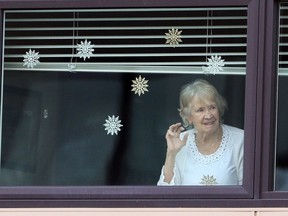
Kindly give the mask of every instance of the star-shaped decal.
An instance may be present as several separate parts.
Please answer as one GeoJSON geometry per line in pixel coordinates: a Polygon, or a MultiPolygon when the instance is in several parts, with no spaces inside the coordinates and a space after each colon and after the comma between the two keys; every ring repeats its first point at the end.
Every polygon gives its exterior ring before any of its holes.
{"type": "Polygon", "coordinates": [[[218,184],[216,179],[215,179],[213,175],[209,176],[211,175],[203,175],[202,181],[200,183],[204,185],[214,185],[218,184]]]}
{"type": "Polygon", "coordinates": [[[134,80],[132,80],[133,85],[132,83],[131,87],[132,85],[132,90],[130,91],[133,91],[140,96],[140,95],[145,93],[146,90],[148,93],[148,83],[147,85],[148,81],[149,80],[145,80],[144,76],[142,79],[141,74],[139,77],[134,80]]]}
{"type": "Polygon", "coordinates": [[[77,44],[78,48],[77,49],[78,53],[77,54],[79,57],[84,59],[85,62],[86,58],[88,58],[88,59],[92,56],[94,49],[92,48],[96,45],[90,43],[92,42],[90,40],[88,43],[87,38],[84,42],[82,41],[81,40],[81,44],[77,44]]]}
{"type": "Polygon", "coordinates": [[[178,46],[181,41],[182,43],[181,37],[182,37],[181,35],[182,31],[177,30],[179,29],[171,28],[173,29],[167,31],[169,32],[164,34],[167,36],[165,37],[166,41],[166,44],[170,44],[171,45],[175,48],[177,44],[178,46]]]}
{"type": "Polygon", "coordinates": [[[35,50],[28,49],[30,50],[24,55],[22,56],[24,57],[23,62],[24,62],[23,66],[26,66],[28,68],[35,68],[33,67],[40,63],[39,58],[39,52],[35,52],[35,50]]]}
{"type": "Polygon", "coordinates": [[[212,58],[208,58],[207,66],[202,66],[202,68],[203,72],[207,75],[210,74],[214,74],[214,75],[220,71],[223,71],[223,67],[225,66],[224,61],[224,59],[221,59],[221,56],[215,55],[213,56],[210,57],[212,58]]]}
{"type": "Polygon", "coordinates": [[[114,134],[118,135],[118,131],[121,131],[120,127],[124,126],[121,123],[120,125],[121,121],[120,119],[119,121],[119,116],[115,117],[114,114],[112,117],[108,116],[108,119],[104,120],[107,122],[104,124],[102,124],[106,127],[105,130],[107,130],[107,135],[109,134],[114,135],[114,134]]]}

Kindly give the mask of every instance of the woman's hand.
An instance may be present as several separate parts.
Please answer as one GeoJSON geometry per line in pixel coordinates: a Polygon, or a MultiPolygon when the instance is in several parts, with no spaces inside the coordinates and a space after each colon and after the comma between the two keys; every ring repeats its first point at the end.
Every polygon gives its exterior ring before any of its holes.
{"type": "Polygon", "coordinates": [[[181,126],[181,123],[178,123],[171,125],[168,130],[165,137],[167,142],[167,152],[168,154],[172,154],[174,157],[179,152],[186,143],[188,138],[188,133],[186,134],[185,135],[181,141],[180,137],[180,133],[184,130],[184,127],[181,126]]]}
{"type": "Polygon", "coordinates": [[[180,137],[180,133],[185,129],[181,126],[181,123],[178,123],[171,125],[168,130],[165,137],[167,142],[167,151],[166,158],[164,166],[164,182],[170,183],[173,178],[174,174],[174,169],[176,156],[177,154],[182,148],[186,143],[188,138],[188,134],[187,132],[181,141],[180,137]]]}

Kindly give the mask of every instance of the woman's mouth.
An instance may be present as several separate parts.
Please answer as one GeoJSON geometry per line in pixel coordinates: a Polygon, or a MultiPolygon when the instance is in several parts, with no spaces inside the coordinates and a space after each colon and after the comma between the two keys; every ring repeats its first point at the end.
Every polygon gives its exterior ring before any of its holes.
{"type": "Polygon", "coordinates": [[[205,122],[202,124],[209,126],[210,125],[214,125],[215,121],[208,121],[210,122],[205,122]]]}

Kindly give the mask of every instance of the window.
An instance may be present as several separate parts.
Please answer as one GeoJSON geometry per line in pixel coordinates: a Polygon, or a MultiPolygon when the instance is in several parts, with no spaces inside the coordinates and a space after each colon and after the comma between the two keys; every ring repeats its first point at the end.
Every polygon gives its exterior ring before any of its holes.
{"type": "MultiPolygon", "coordinates": [[[[272,200],[260,200],[259,196],[271,191],[270,172],[264,170],[271,167],[271,158],[266,161],[262,155],[275,147],[273,121],[275,114],[272,103],[275,96],[276,79],[268,79],[272,74],[271,68],[263,65],[273,64],[272,59],[265,61],[271,43],[275,45],[277,41],[268,37],[278,25],[263,26],[272,19],[264,15],[267,8],[278,6],[274,1],[239,0],[231,1],[169,1],[146,2],[134,1],[119,4],[114,1],[96,2],[85,5],[79,1],[65,3],[55,0],[53,8],[47,0],[31,5],[29,1],[0,3],[3,15],[2,108],[1,179],[0,198],[13,201],[2,205],[31,206],[35,205],[46,206],[52,205],[71,206],[72,201],[77,201],[77,206],[179,206],[183,207],[200,206],[235,206],[275,204],[272,200]],[[177,110],[179,89],[183,84],[200,77],[209,80],[227,98],[229,109],[224,118],[225,123],[245,129],[244,176],[243,186],[198,187],[156,187],[164,159],[166,147],[164,137],[167,126],[175,121],[180,121],[177,110]],[[203,73],[208,61],[216,54],[225,60],[225,66],[217,71],[216,75],[203,73]],[[132,83],[141,80],[147,85],[140,91],[132,90],[132,83]],[[171,32],[178,36],[175,44],[171,44],[171,32]],[[14,199],[20,200],[16,205],[14,199]],[[266,107],[262,103],[271,105],[266,107]]],[[[276,15],[273,10],[273,23],[276,15]]]]}
{"type": "Polygon", "coordinates": [[[263,22],[270,28],[262,32],[265,34],[265,47],[266,51],[263,54],[265,72],[262,77],[264,89],[261,88],[263,91],[262,111],[264,116],[261,129],[263,132],[261,137],[262,143],[255,148],[262,155],[260,160],[261,173],[259,178],[255,177],[256,181],[261,182],[261,198],[270,202],[272,202],[274,207],[277,202],[276,200],[283,199],[284,203],[287,196],[286,181],[283,177],[286,173],[285,168],[285,160],[283,157],[285,154],[285,142],[284,144],[285,134],[284,130],[285,124],[285,114],[284,110],[286,105],[285,93],[286,67],[286,12],[287,1],[275,2],[277,1],[269,1],[265,4],[271,13],[270,16],[265,18],[263,22]]]}
{"type": "Polygon", "coordinates": [[[201,77],[210,80],[228,100],[229,110],[224,118],[226,123],[244,129],[245,79],[246,69],[247,7],[198,8],[118,9],[70,10],[42,10],[5,11],[4,16],[5,25],[3,99],[2,185],[156,185],[163,164],[166,146],[163,138],[167,127],[172,123],[181,121],[178,115],[178,96],[181,86],[201,77]],[[210,70],[209,63],[214,57],[219,66],[216,71],[210,70]],[[21,173],[21,177],[14,178],[15,173],[21,173]],[[141,84],[145,85],[141,90],[136,87],[141,84]],[[173,41],[173,34],[180,37],[173,41]],[[225,59],[225,68],[221,65],[225,59]],[[111,126],[114,121],[115,127],[111,126]]]}
{"type": "Polygon", "coordinates": [[[277,130],[277,135],[276,158],[276,167],[275,186],[275,190],[280,191],[287,191],[287,177],[286,179],[287,171],[287,162],[284,156],[287,156],[286,143],[285,141],[287,137],[285,131],[287,124],[286,117],[287,101],[286,93],[287,73],[287,3],[281,3],[279,8],[280,12],[279,11],[280,17],[279,24],[280,28],[279,33],[279,64],[278,75],[279,79],[278,90],[278,107],[277,130]]]}

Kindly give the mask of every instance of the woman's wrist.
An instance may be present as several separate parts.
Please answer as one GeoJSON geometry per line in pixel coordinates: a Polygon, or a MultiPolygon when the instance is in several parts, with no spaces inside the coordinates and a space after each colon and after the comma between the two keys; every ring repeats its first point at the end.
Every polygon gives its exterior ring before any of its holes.
{"type": "Polygon", "coordinates": [[[175,159],[178,152],[178,151],[173,150],[175,151],[167,149],[166,155],[166,159],[168,156],[168,158],[172,158],[175,159]]]}

